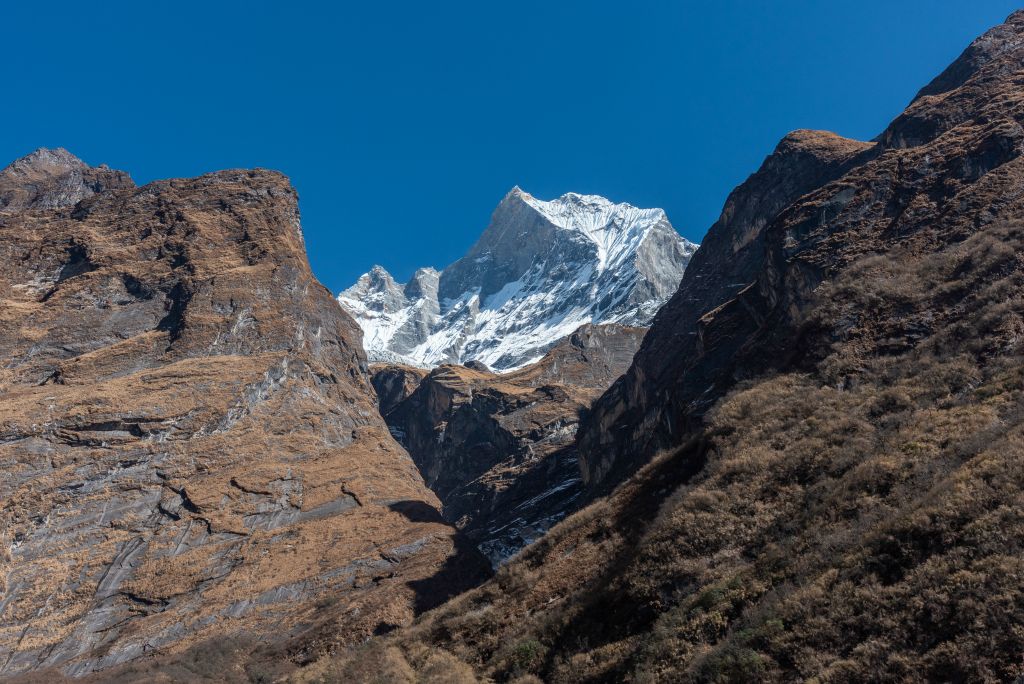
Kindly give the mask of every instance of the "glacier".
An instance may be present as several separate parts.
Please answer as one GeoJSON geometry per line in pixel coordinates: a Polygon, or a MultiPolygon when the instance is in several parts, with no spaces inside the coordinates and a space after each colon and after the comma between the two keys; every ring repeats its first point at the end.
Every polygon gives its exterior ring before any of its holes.
{"type": "Polygon", "coordinates": [[[465,256],[444,269],[421,268],[405,283],[398,283],[382,266],[375,266],[339,295],[338,302],[364,330],[363,345],[371,362],[401,363],[428,368],[442,364],[477,361],[498,372],[512,371],[539,360],[548,349],[586,323],[617,323],[645,327],[676,289],[697,245],[678,235],[662,209],[643,209],[597,196],[568,193],[552,201],[539,200],[515,186],[498,205],[486,230],[465,256]]]}

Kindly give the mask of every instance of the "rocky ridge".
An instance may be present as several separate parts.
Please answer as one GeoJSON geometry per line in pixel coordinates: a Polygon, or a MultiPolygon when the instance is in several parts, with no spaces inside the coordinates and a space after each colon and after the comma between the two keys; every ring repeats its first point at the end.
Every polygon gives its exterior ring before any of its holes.
{"type": "MultiPolygon", "coordinates": [[[[689,266],[678,289],[655,318],[654,333],[639,350],[640,359],[598,401],[579,433],[584,478],[592,488],[608,490],[660,450],[676,444],[682,435],[700,427],[702,412],[722,395],[722,369],[736,348],[710,347],[711,338],[704,336],[705,316],[749,287],[765,264],[765,232],[771,219],[810,191],[837,178],[876,153],[873,145],[822,131],[797,130],[787,135],[749,178],[729,194],[719,220],[711,227],[689,266]],[[676,397],[680,387],[686,387],[686,399],[676,397]],[[717,356],[709,360],[709,350],[717,356]]],[[[738,345],[743,338],[732,336],[738,345]]]]}
{"type": "Polygon", "coordinates": [[[90,167],[63,148],[49,149],[41,148],[0,170],[0,210],[11,211],[30,209],[53,209],[72,206],[81,200],[96,194],[112,190],[131,188],[134,184],[127,173],[111,169],[105,165],[90,167]]]}
{"type": "Polygon", "coordinates": [[[580,435],[582,452],[594,455],[583,465],[589,481],[601,482],[609,471],[626,472],[691,430],[705,410],[735,381],[770,368],[796,364],[808,350],[798,345],[804,311],[819,284],[859,257],[905,244],[950,242],[1009,214],[1016,196],[1013,173],[1021,145],[1016,55],[1021,51],[1018,35],[1021,15],[977,39],[960,58],[922,90],[873,143],[851,141],[825,132],[797,132],[788,136],[758,172],[736,190],[705,240],[710,243],[659,315],[632,368],[598,405],[580,435]],[[733,290],[696,284],[697,275],[715,282],[712,271],[738,263],[733,290]]]}

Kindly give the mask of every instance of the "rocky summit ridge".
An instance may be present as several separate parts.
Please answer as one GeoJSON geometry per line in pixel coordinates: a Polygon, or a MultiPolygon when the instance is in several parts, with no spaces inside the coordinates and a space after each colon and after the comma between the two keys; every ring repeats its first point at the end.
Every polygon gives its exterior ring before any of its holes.
{"type": "Polygon", "coordinates": [[[516,187],[498,205],[486,230],[466,255],[440,272],[429,267],[416,271],[408,283],[401,284],[378,265],[337,297],[340,303],[363,328],[365,348],[371,360],[431,367],[444,363],[480,362],[499,372],[517,369],[539,360],[548,349],[584,324],[614,323],[645,327],[676,288],[697,246],[678,235],[661,209],[641,209],[625,203],[617,204],[599,196],[570,193],[551,201],[542,201],[516,187]]]}
{"type": "Polygon", "coordinates": [[[53,209],[72,206],[87,197],[110,190],[129,188],[135,186],[128,174],[105,166],[91,167],[63,148],[50,149],[42,147],[10,164],[0,171],[0,210],[7,211],[34,209],[53,209]]]}

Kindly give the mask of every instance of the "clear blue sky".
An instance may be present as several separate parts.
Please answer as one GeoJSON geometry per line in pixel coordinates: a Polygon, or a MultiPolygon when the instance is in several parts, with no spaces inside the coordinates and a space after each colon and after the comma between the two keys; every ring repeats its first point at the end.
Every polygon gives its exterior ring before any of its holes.
{"type": "Polygon", "coordinates": [[[419,265],[445,266],[464,252],[485,226],[496,203],[515,184],[545,200],[568,191],[602,194],[617,201],[664,208],[681,234],[698,241],[717,216],[728,192],[753,171],[782,135],[794,128],[825,128],[854,138],[871,138],[974,37],[1005,18],[1017,4],[999,0],[667,1],[363,2],[292,2],[11,2],[0,24],[5,63],[0,126],[0,158],[5,163],[40,146],[64,146],[92,164],[105,163],[129,171],[138,182],[234,167],[270,167],[288,174],[299,191],[310,259],[319,278],[336,292],[377,262],[404,279],[419,265]]]}

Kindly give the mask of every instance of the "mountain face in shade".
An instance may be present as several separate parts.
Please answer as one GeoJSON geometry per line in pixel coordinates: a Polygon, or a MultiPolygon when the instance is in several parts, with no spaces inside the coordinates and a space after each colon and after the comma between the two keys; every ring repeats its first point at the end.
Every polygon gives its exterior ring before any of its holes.
{"type": "Polygon", "coordinates": [[[173,653],[213,638],[239,636],[306,654],[401,624],[487,570],[481,557],[459,557],[458,536],[440,517],[438,502],[377,412],[358,328],[310,272],[300,230],[297,197],[286,178],[276,172],[236,170],[133,187],[125,173],[87,166],[63,150],[39,150],[0,173],[0,429],[0,679],[53,668],[78,677],[156,652],[173,653]]]}
{"type": "Polygon", "coordinates": [[[541,201],[515,187],[498,206],[487,229],[467,254],[441,272],[428,268],[418,270],[407,284],[399,284],[378,265],[337,298],[363,329],[365,347],[371,361],[406,363],[425,367],[476,360],[497,371],[513,370],[539,360],[548,349],[586,323],[613,323],[645,327],[676,288],[697,246],[678,235],[661,209],[641,209],[590,195],[567,194],[553,201],[541,201]]]}
{"type": "Polygon", "coordinates": [[[574,438],[580,415],[628,367],[646,329],[612,324],[583,326],[549,350],[540,361],[513,372],[496,374],[473,362],[466,365],[443,365],[429,372],[406,366],[384,365],[373,367],[373,383],[378,392],[381,412],[393,434],[409,452],[430,487],[442,502],[442,514],[498,566],[585,502],[574,438]]]}

